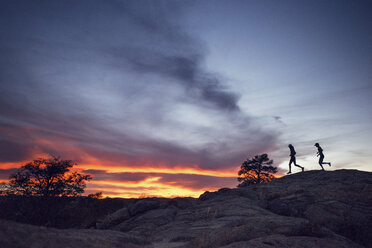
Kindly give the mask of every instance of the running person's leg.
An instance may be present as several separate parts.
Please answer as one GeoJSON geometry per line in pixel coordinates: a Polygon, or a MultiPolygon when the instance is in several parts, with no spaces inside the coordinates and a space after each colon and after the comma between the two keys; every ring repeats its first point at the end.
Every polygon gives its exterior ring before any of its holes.
{"type": "Polygon", "coordinates": [[[324,156],[325,155],[320,155],[319,162],[320,167],[321,165],[322,170],[324,170],[323,165],[322,167],[324,156]]]}
{"type": "Polygon", "coordinates": [[[301,166],[296,163],[296,159],[294,156],[292,159],[291,157],[291,162],[293,160],[295,166],[296,166],[302,169],[302,171],[304,171],[304,167],[301,166]]]}
{"type": "MultiPolygon", "coordinates": [[[[331,163],[329,162],[322,162],[322,164],[329,164],[327,165],[331,166],[331,163]]],[[[323,158],[324,160],[324,157],[323,158]]]]}
{"type": "Polygon", "coordinates": [[[294,161],[295,164],[295,160],[293,156],[291,156],[291,158],[289,162],[289,172],[286,174],[291,174],[291,165],[294,161]]]}
{"type": "MultiPolygon", "coordinates": [[[[331,163],[329,162],[323,162],[324,158],[324,155],[322,155],[321,158],[321,163],[324,164],[329,164],[327,165],[331,166],[331,163]]],[[[319,161],[320,161],[320,160],[319,159],[319,161]]]]}

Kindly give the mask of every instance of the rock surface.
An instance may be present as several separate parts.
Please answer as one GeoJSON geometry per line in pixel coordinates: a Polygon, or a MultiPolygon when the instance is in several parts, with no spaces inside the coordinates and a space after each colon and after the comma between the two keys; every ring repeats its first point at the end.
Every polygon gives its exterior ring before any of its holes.
{"type": "Polygon", "coordinates": [[[107,216],[97,227],[110,230],[59,230],[0,221],[0,240],[12,241],[13,246],[5,246],[10,243],[0,243],[0,247],[27,247],[21,244],[31,244],[35,247],[48,247],[45,242],[55,241],[74,248],[77,243],[81,247],[145,247],[149,248],[168,247],[190,248],[195,247],[222,247],[226,248],[249,247],[293,247],[297,248],[318,247],[339,247],[343,248],[372,247],[372,173],[350,170],[340,170],[336,171],[309,171],[279,178],[268,183],[233,189],[224,188],[216,192],[206,192],[197,199],[190,198],[162,199],[153,198],[139,200],[131,205],[107,216]]]}
{"type": "Polygon", "coordinates": [[[97,230],[98,229],[107,229],[111,227],[121,223],[126,220],[130,218],[130,216],[129,212],[127,208],[122,208],[113,213],[108,215],[103,221],[99,222],[96,223],[97,230]]]}
{"type": "Polygon", "coordinates": [[[144,247],[146,243],[144,240],[125,233],[108,230],[76,229],[59,229],[36,226],[1,220],[0,221],[0,248],[47,248],[51,247],[56,248],[80,248],[84,247],[95,248],[137,248],[144,247]]]}

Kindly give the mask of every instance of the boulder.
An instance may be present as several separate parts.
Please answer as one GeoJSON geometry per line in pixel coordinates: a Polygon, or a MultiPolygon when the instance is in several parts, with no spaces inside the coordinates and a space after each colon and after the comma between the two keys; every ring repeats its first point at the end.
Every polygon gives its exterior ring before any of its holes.
{"type": "Polygon", "coordinates": [[[131,234],[136,235],[146,235],[148,238],[153,232],[154,234],[154,229],[158,229],[159,227],[169,223],[169,222],[173,221],[177,213],[177,208],[173,207],[169,207],[164,209],[156,209],[150,210],[142,214],[138,215],[134,218],[132,218],[118,225],[113,228],[115,230],[127,232],[131,231],[131,234]]]}
{"type": "Polygon", "coordinates": [[[223,248],[274,248],[272,247],[279,248],[326,248],[362,248],[361,246],[349,241],[345,239],[318,238],[316,237],[290,237],[282,235],[268,235],[270,236],[262,237],[258,238],[247,241],[241,242],[235,242],[225,246],[220,247],[223,248]]]}
{"type": "Polygon", "coordinates": [[[76,229],[59,229],[28,225],[9,221],[0,220],[0,248],[44,248],[48,247],[59,248],[79,248],[83,247],[98,248],[138,248],[143,247],[147,244],[145,241],[138,237],[120,232],[108,230],[76,229]]]}
{"type": "MultiPolygon", "coordinates": [[[[260,201],[261,206],[275,213],[280,215],[301,217],[307,219],[313,224],[323,226],[364,246],[372,247],[372,221],[372,173],[365,172],[354,170],[339,170],[337,171],[310,171],[287,176],[274,180],[269,183],[256,186],[256,192],[260,201]]],[[[248,186],[247,190],[251,191],[248,186]]]]}
{"type": "Polygon", "coordinates": [[[178,197],[170,200],[169,204],[170,206],[174,206],[180,209],[185,209],[194,206],[196,202],[195,199],[196,198],[186,197],[184,198],[178,197]]]}
{"type": "Polygon", "coordinates": [[[103,221],[99,222],[96,223],[96,228],[99,229],[107,229],[111,227],[119,224],[130,218],[130,216],[129,212],[127,208],[122,208],[111,214],[105,217],[103,221]]]}
{"type": "Polygon", "coordinates": [[[145,212],[150,210],[159,208],[160,207],[160,203],[158,200],[150,198],[146,199],[143,199],[138,201],[134,204],[130,206],[129,207],[129,212],[131,216],[134,216],[145,212]]]}

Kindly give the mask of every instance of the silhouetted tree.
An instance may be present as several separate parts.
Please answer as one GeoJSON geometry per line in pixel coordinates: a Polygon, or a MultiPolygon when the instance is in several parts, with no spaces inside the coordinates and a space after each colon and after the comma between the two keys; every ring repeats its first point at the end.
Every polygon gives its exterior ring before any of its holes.
{"type": "Polygon", "coordinates": [[[102,199],[103,197],[103,193],[101,192],[97,192],[95,193],[90,194],[89,193],[88,198],[97,199],[102,199]]]}
{"type": "Polygon", "coordinates": [[[246,186],[252,184],[256,184],[264,182],[268,182],[274,178],[274,174],[277,172],[277,168],[272,166],[274,160],[270,160],[267,154],[263,154],[261,155],[257,155],[247,160],[242,163],[241,168],[238,173],[239,176],[237,181],[241,182],[238,187],[246,186]]]}
{"type": "Polygon", "coordinates": [[[86,181],[92,179],[90,175],[84,175],[77,172],[70,172],[70,170],[75,164],[70,160],[62,160],[58,157],[54,157],[49,159],[37,159],[23,166],[15,173],[10,176],[9,186],[7,190],[9,194],[40,196],[46,197],[67,196],[77,196],[84,192],[84,188],[86,187],[86,181]]]}

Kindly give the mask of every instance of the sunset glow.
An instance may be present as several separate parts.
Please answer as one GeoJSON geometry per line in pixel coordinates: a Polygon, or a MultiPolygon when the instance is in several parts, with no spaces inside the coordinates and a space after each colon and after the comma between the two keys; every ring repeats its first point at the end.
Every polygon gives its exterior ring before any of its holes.
{"type": "MultiPolygon", "coordinates": [[[[170,168],[144,167],[112,166],[103,166],[99,164],[94,165],[90,164],[78,164],[73,168],[81,173],[88,174],[93,171],[93,180],[87,183],[86,195],[91,193],[102,192],[105,197],[122,197],[127,198],[150,197],[180,197],[198,197],[206,191],[213,191],[217,190],[223,186],[230,187],[236,186],[236,173],[229,171],[216,171],[199,169],[195,168],[179,167],[170,168]],[[164,175],[170,176],[175,175],[188,175],[192,177],[201,176],[206,176],[217,180],[221,179],[225,181],[225,184],[217,185],[206,185],[196,188],[191,186],[196,182],[192,180],[188,182],[184,181],[178,181],[178,178],[162,181],[161,180],[164,175]],[[128,181],[122,178],[111,178],[110,175],[114,175],[120,173],[127,173],[134,178],[139,175],[145,175],[137,180],[130,177],[128,181]],[[101,179],[96,179],[95,173],[106,175],[101,179]]],[[[18,163],[4,163],[0,164],[1,168],[11,171],[30,161],[25,161],[18,163]]],[[[9,182],[3,177],[0,182],[9,182]]],[[[38,157],[49,157],[44,155],[38,157]]]]}
{"type": "Polygon", "coordinates": [[[209,189],[208,188],[199,190],[188,189],[177,186],[176,182],[172,185],[158,183],[159,177],[155,177],[153,178],[149,178],[143,181],[133,183],[127,182],[120,182],[94,181],[93,185],[88,189],[93,192],[109,192],[104,194],[105,196],[114,197],[134,198],[141,197],[151,197],[155,196],[160,197],[175,197],[179,196],[188,197],[198,197],[207,190],[217,190],[213,188],[209,189]]]}
{"type": "Polygon", "coordinates": [[[87,165],[79,165],[75,166],[81,170],[87,170],[91,169],[96,170],[104,170],[109,173],[119,173],[123,172],[138,173],[155,173],[178,174],[185,174],[204,175],[209,176],[213,175],[215,177],[236,177],[236,172],[230,170],[230,171],[203,170],[203,169],[175,167],[174,168],[142,167],[138,167],[132,168],[134,167],[111,166],[105,166],[86,164],[87,165]]]}
{"type": "MultiPolygon", "coordinates": [[[[87,184],[85,195],[98,192],[110,197],[181,196],[197,197],[204,192],[238,186],[237,173],[243,161],[256,155],[268,154],[278,169],[277,177],[288,173],[289,152],[288,144],[294,144],[297,162],[307,170],[320,170],[314,144],[319,142],[324,151],[326,161],[332,161],[332,166],[326,170],[351,169],[371,171],[372,124],[372,75],[371,16],[366,4],[356,1],[337,3],[330,1],[234,1],[142,1],[19,1],[3,2],[0,9],[2,35],[0,42],[0,180],[5,183],[16,169],[35,159],[53,156],[76,163],[73,169],[93,177],[87,184]]],[[[291,172],[300,172],[299,166],[291,172]]]]}

